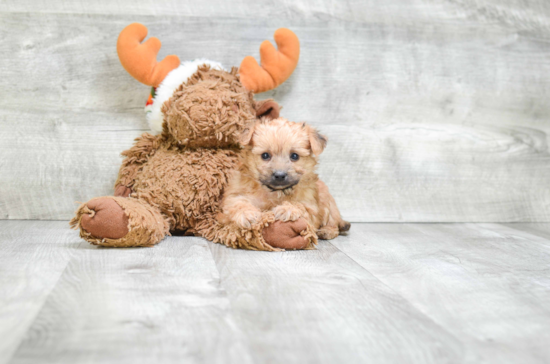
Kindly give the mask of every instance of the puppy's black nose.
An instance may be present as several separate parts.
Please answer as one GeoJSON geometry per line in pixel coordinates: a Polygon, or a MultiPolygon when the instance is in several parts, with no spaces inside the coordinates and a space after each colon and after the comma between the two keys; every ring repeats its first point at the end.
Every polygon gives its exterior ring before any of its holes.
{"type": "Polygon", "coordinates": [[[275,171],[273,174],[273,180],[277,182],[281,182],[286,181],[287,177],[287,173],[283,171],[275,171]]]}

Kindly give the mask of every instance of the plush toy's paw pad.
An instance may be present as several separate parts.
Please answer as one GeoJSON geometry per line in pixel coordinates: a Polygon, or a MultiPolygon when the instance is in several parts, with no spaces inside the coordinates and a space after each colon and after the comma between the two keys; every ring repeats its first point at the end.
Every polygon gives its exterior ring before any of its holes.
{"type": "Polygon", "coordinates": [[[284,204],[276,207],[272,209],[273,214],[274,212],[275,219],[281,221],[285,222],[290,221],[295,221],[299,219],[303,214],[303,210],[297,207],[290,204],[284,204]]]}
{"type": "Polygon", "coordinates": [[[127,235],[128,231],[128,217],[122,208],[111,198],[98,198],[89,201],[86,205],[90,212],[83,215],[80,222],[81,228],[96,238],[118,239],[127,235]]]}
{"type": "Polygon", "coordinates": [[[291,222],[275,221],[263,229],[262,234],[266,243],[276,248],[287,249],[287,250],[304,249],[308,247],[309,243],[308,239],[300,234],[307,229],[307,223],[305,219],[299,218],[298,220],[291,222]]]}
{"type": "Polygon", "coordinates": [[[254,210],[244,210],[236,213],[232,218],[233,221],[242,228],[249,229],[255,224],[261,220],[261,212],[254,210]]]}
{"type": "Polygon", "coordinates": [[[115,190],[114,196],[123,197],[127,197],[133,192],[131,188],[130,188],[126,186],[120,185],[116,187],[115,190]]]}

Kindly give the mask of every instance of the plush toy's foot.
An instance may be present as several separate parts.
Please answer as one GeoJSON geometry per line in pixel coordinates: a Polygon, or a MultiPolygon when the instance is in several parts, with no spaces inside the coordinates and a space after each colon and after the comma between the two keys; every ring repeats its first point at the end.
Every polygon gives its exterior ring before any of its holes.
{"type": "Polygon", "coordinates": [[[115,200],[108,198],[98,198],[89,201],[86,205],[86,208],[90,211],[83,214],[80,221],[81,228],[88,233],[97,238],[118,239],[122,238],[127,235],[129,231],[128,226],[128,217],[120,205],[115,202],[115,200]]]}
{"type": "Polygon", "coordinates": [[[317,239],[312,229],[308,224],[305,219],[301,218],[295,221],[286,221],[288,222],[276,221],[273,222],[263,229],[262,234],[266,243],[273,247],[288,250],[294,250],[311,249],[317,243],[317,239]]]}
{"type": "Polygon", "coordinates": [[[317,236],[313,227],[302,218],[295,221],[284,222],[275,220],[274,214],[270,212],[263,213],[261,221],[255,224],[249,229],[245,229],[232,222],[226,223],[223,219],[211,217],[202,221],[197,224],[197,230],[198,234],[216,243],[220,243],[233,248],[267,251],[280,251],[286,249],[290,250],[303,249],[313,249],[315,244],[317,244],[317,236]]]}
{"type": "Polygon", "coordinates": [[[155,208],[137,199],[108,196],[93,199],[78,208],[76,215],[71,221],[71,227],[80,229],[80,236],[85,240],[95,245],[118,247],[143,246],[150,246],[159,242],[168,234],[169,226],[160,212],[155,208]]]}

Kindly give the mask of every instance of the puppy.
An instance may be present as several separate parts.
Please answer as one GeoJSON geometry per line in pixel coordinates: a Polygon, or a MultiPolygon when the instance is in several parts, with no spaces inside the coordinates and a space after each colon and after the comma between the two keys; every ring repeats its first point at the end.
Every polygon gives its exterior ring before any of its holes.
{"type": "Polygon", "coordinates": [[[330,194],[326,185],[320,180],[315,172],[318,157],[326,146],[327,138],[318,133],[315,129],[305,123],[290,122],[283,118],[257,121],[253,126],[247,129],[241,139],[241,143],[244,147],[241,154],[241,164],[230,180],[222,202],[222,220],[231,220],[245,229],[260,221],[262,211],[272,211],[276,219],[282,221],[294,221],[303,217],[315,228],[320,239],[332,239],[338,236],[340,232],[349,230],[350,224],[342,219],[334,199],[330,194]]]}

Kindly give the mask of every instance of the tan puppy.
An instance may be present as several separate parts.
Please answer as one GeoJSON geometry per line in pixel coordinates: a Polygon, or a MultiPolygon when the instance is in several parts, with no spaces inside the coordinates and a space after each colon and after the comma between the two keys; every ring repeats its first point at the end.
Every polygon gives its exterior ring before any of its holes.
{"type": "Polygon", "coordinates": [[[320,180],[315,172],[318,157],[326,146],[327,138],[321,135],[312,127],[304,123],[289,122],[284,117],[268,121],[258,121],[244,133],[240,143],[244,146],[240,167],[233,175],[224,194],[221,220],[231,220],[246,229],[260,220],[262,211],[272,211],[276,219],[282,221],[294,221],[303,216],[316,229],[319,239],[332,239],[338,236],[339,232],[349,230],[350,224],[342,219],[334,199],[330,194],[326,185],[320,180]]]}

